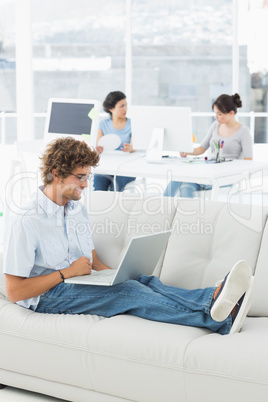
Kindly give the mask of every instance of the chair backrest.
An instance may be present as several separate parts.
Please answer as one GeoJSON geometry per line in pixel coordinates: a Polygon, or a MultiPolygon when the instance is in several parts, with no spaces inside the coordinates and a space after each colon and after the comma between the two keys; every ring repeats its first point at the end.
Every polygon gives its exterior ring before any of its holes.
{"type": "Polygon", "coordinates": [[[20,175],[21,184],[22,184],[23,195],[27,197],[28,196],[35,191],[37,187],[41,184],[41,179],[39,171],[40,161],[39,157],[40,157],[44,149],[44,145],[43,140],[32,140],[34,141],[17,142],[16,144],[19,164],[18,174],[20,175]]]}
{"type": "Polygon", "coordinates": [[[253,160],[256,161],[263,161],[267,162],[268,160],[268,143],[264,143],[260,144],[253,144],[253,160]]]}

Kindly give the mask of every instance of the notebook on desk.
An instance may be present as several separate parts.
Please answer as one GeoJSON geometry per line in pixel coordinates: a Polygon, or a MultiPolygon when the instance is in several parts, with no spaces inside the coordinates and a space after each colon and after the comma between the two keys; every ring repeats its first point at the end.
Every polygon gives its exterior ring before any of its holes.
{"type": "Polygon", "coordinates": [[[117,269],[97,271],[93,272],[89,275],[78,276],[64,280],[67,283],[81,284],[88,285],[93,285],[110,286],[118,284],[130,279],[134,279],[140,275],[151,275],[159,259],[167,244],[171,231],[167,231],[161,232],[138,237],[133,237],[130,242],[117,269]]]}

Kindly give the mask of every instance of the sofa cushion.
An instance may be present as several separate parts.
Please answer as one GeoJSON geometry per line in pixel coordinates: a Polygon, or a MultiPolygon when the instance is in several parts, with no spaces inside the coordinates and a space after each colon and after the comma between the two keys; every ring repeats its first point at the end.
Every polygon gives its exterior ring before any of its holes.
{"type": "Polygon", "coordinates": [[[217,399],[217,402],[236,401],[266,401],[268,393],[268,350],[265,346],[267,342],[268,332],[267,317],[253,318],[250,317],[245,320],[242,330],[239,334],[224,336],[220,337],[216,334],[210,334],[207,336],[194,339],[188,346],[185,356],[185,392],[189,401],[200,401],[213,402],[217,399]]]}
{"type": "Polygon", "coordinates": [[[211,332],[204,329],[149,321],[133,316],[121,315],[100,322],[92,328],[90,349],[91,353],[87,360],[92,364],[91,378],[95,390],[100,392],[135,401],[160,402],[166,401],[173,402],[188,402],[187,396],[182,391],[184,387],[184,357],[189,344],[200,337],[205,337],[211,332]]]}
{"type": "Polygon", "coordinates": [[[91,328],[104,318],[94,315],[75,315],[43,314],[32,311],[5,300],[0,300],[0,347],[1,365],[5,370],[51,381],[55,381],[86,389],[92,389],[93,387],[90,376],[88,362],[85,354],[91,350],[91,328]]]}

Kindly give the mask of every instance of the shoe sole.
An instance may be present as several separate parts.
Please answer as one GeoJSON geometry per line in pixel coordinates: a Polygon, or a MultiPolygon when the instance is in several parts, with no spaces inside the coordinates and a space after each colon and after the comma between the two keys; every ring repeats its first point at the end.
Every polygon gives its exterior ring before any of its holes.
{"type": "Polygon", "coordinates": [[[231,334],[238,333],[241,329],[244,321],[251,306],[253,299],[255,288],[255,277],[252,276],[251,279],[250,285],[247,291],[246,292],[245,296],[239,311],[236,318],[235,319],[229,334],[231,334]]]}
{"type": "Polygon", "coordinates": [[[247,261],[241,260],[236,263],[231,270],[227,278],[222,290],[219,295],[216,299],[211,309],[210,314],[213,319],[218,322],[224,321],[229,315],[238,301],[241,297],[248,289],[250,285],[252,276],[252,271],[250,266],[247,261]]]}

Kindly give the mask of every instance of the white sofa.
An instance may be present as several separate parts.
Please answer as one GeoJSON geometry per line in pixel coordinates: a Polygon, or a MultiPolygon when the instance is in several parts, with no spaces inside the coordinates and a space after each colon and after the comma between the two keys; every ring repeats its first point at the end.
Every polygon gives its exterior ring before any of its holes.
{"type": "Polygon", "coordinates": [[[50,395],[70,401],[86,402],[125,401],[160,402],[224,402],[229,401],[266,402],[268,397],[268,245],[267,208],[245,205],[217,203],[155,196],[144,198],[132,194],[105,192],[89,193],[85,201],[88,206],[96,249],[103,262],[115,267],[120,259],[131,236],[172,228],[172,233],[166,251],[154,272],[164,283],[189,288],[210,286],[225,275],[237,260],[246,259],[252,266],[256,279],[256,291],[254,301],[240,334],[222,336],[205,329],[154,322],[127,315],[122,315],[107,319],[98,316],[38,314],[6,301],[3,278],[0,285],[0,383],[50,395]]]}

